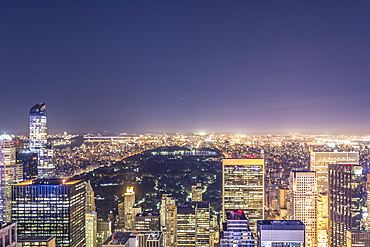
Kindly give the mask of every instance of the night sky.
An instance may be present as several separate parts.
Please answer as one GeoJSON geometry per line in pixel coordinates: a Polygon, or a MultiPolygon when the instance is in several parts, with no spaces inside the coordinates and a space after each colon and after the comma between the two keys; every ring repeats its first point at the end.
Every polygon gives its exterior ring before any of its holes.
{"type": "Polygon", "coordinates": [[[73,133],[100,132],[106,130],[110,132],[176,132],[189,133],[203,131],[235,133],[289,133],[297,131],[303,133],[370,134],[370,1],[229,1],[187,1],[122,1],[51,1],[9,1],[1,1],[0,12],[0,132],[15,133],[28,133],[28,111],[35,103],[44,102],[48,105],[48,122],[49,132],[69,131],[73,133]]]}

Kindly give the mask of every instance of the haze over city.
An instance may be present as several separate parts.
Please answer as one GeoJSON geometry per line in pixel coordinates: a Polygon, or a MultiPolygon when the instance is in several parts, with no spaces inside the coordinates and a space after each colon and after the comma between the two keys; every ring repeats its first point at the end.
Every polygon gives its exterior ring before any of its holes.
{"type": "Polygon", "coordinates": [[[0,29],[3,35],[0,47],[1,113],[0,132],[28,134],[28,112],[35,103],[44,102],[48,105],[48,128],[50,133],[65,131],[77,133],[98,132],[176,132],[283,133],[297,132],[310,133],[357,134],[365,135],[370,133],[369,97],[370,93],[370,2],[364,1],[127,1],[6,1],[0,8],[0,29]]]}

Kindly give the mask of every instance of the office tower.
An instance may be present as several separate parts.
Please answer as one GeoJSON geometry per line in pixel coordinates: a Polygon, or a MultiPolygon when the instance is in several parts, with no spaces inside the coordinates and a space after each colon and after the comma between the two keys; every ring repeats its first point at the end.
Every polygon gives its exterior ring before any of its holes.
{"type": "Polygon", "coordinates": [[[328,220],[328,210],[329,206],[327,198],[329,189],[328,184],[329,186],[328,172],[330,164],[358,164],[359,160],[359,154],[356,152],[310,152],[310,166],[311,170],[316,172],[319,197],[318,218],[318,246],[327,246],[328,234],[329,229],[328,220]]]}
{"type": "Polygon", "coordinates": [[[329,188],[328,185],[328,170],[330,164],[358,164],[359,160],[359,154],[356,152],[310,152],[310,167],[311,171],[315,171],[317,178],[317,187],[319,193],[328,193],[329,188]]]}
{"type": "Polygon", "coordinates": [[[4,136],[0,136],[0,184],[0,222],[5,222],[7,219],[7,204],[6,175],[6,171],[5,156],[4,152],[1,151],[4,147],[5,142],[5,138],[4,136]]]}
{"type": "Polygon", "coordinates": [[[85,214],[86,228],[85,234],[87,235],[85,236],[86,242],[86,247],[96,247],[97,229],[97,216],[95,204],[95,200],[94,191],[90,183],[90,181],[89,180],[86,184],[86,210],[85,214]]]}
{"type": "Polygon", "coordinates": [[[252,232],[249,227],[248,221],[243,211],[244,210],[236,210],[234,211],[229,211],[226,216],[227,218],[224,229],[223,236],[220,240],[220,247],[240,246],[241,247],[255,247],[255,240],[253,236],[252,232]]]}
{"type": "Polygon", "coordinates": [[[97,247],[102,247],[103,243],[112,235],[112,223],[110,220],[106,221],[102,220],[104,219],[99,218],[98,220],[97,227],[97,247]]]}
{"type": "Polygon", "coordinates": [[[17,227],[16,223],[8,222],[0,222],[0,246],[3,247],[16,247],[17,245],[17,227]]]}
{"type": "Polygon", "coordinates": [[[118,220],[119,226],[124,227],[122,228],[126,231],[131,231],[135,229],[135,216],[140,213],[141,213],[141,208],[137,207],[133,207],[135,206],[135,196],[134,187],[130,186],[126,188],[126,192],[124,194],[124,201],[118,205],[118,220]]]}
{"type": "Polygon", "coordinates": [[[47,126],[46,103],[40,103],[33,106],[30,111],[29,115],[30,119],[30,124],[29,128],[30,132],[29,144],[29,148],[31,152],[37,153],[38,157],[38,178],[49,178],[53,177],[54,170],[54,166],[52,162],[53,152],[52,148],[47,146],[47,126]]]}
{"type": "MultiPolygon", "coordinates": [[[[5,168],[5,177],[2,183],[5,181],[5,189],[6,197],[5,202],[6,208],[6,212],[4,221],[10,221],[11,207],[10,203],[11,201],[11,185],[18,182],[22,181],[23,175],[22,164],[16,164],[16,153],[15,148],[12,142],[12,138],[6,134],[2,134],[4,135],[0,135],[0,164],[1,168],[0,169],[5,168]]],[[[3,191],[0,192],[3,193],[3,191]]]]}
{"type": "Polygon", "coordinates": [[[290,215],[292,220],[298,220],[303,222],[305,226],[306,236],[306,246],[309,247],[317,246],[317,189],[316,176],[315,172],[307,171],[292,171],[290,174],[290,192],[291,196],[290,209],[290,215]]]}
{"type": "Polygon", "coordinates": [[[17,247],[56,247],[56,239],[54,236],[46,237],[48,236],[44,237],[32,236],[34,237],[26,237],[18,239],[18,242],[17,247]]]}
{"type": "Polygon", "coordinates": [[[135,217],[135,231],[160,231],[160,216],[158,212],[144,212],[137,214],[135,217]]]}
{"type": "Polygon", "coordinates": [[[361,230],[361,223],[362,215],[361,209],[363,201],[362,196],[362,185],[363,181],[362,168],[360,165],[348,164],[331,164],[329,167],[329,246],[335,247],[336,246],[346,246],[346,235],[347,231],[356,231],[361,230]]]}
{"type": "Polygon", "coordinates": [[[201,183],[197,183],[197,184],[192,186],[191,199],[193,201],[202,201],[202,185],[201,183]]]}
{"type": "Polygon", "coordinates": [[[162,200],[160,210],[160,224],[161,230],[164,236],[164,246],[169,247],[175,247],[176,245],[175,237],[176,235],[176,222],[177,208],[175,205],[175,199],[171,197],[167,197],[167,196],[168,195],[164,194],[162,196],[162,200]]]}
{"type": "Polygon", "coordinates": [[[370,246],[370,231],[362,230],[355,230],[351,231],[347,231],[346,238],[346,247],[365,247],[370,246]]]}
{"type": "Polygon", "coordinates": [[[240,209],[243,210],[249,221],[249,225],[252,231],[256,231],[256,221],[264,219],[264,159],[251,159],[223,159],[223,164],[222,197],[222,204],[223,222],[226,222],[226,212],[240,209]]]}
{"type": "Polygon", "coordinates": [[[274,246],[293,247],[305,247],[305,225],[301,221],[297,220],[262,220],[257,222],[257,229],[258,243],[258,247],[270,247],[274,246]]]}
{"type": "Polygon", "coordinates": [[[56,236],[56,247],[85,247],[85,182],[81,180],[36,179],[22,182],[12,186],[12,221],[17,223],[18,231],[19,235],[28,237],[29,236],[56,236]]]}
{"type": "Polygon", "coordinates": [[[107,239],[107,240],[103,245],[103,247],[122,247],[161,247],[166,245],[162,245],[162,241],[163,237],[161,232],[141,231],[128,231],[126,232],[116,232],[111,236],[107,239]]]}
{"type": "Polygon", "coordinates": [[[210,237],[210,203],[205,201],[199,202],[194,202],[190,201],[182,204],[177,204],[176,229],[176,246],[179,247],[191,246],[204,247],[209,247],[210,237]]]}

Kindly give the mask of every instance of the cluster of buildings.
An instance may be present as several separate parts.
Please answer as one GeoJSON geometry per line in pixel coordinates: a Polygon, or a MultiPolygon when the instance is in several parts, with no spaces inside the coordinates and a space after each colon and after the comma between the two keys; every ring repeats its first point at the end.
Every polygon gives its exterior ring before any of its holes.
{"type": "Polygon", "coordinates": [[[302,170],[292,170],[290,173],[289,184],[284,186],[278,185],[278,197],[272,193],[267,192],[266,195],[268,201],[267,206],[274,209],[275,215],[269,216],[279,219],[286,219],[299,220],[305,225],[306,233],[306,246],[316,246],[320,247],[331,246],[370,246],[370,238],[368,212],[368,191],[369,178],[363,170],[363,168],[359,163],[359,154],[356,152],[310,152],[310,169],[302,170]],[[275,197],[272,201],[270,197],[275,197]]]}
{"type": "MultiPolygon", "coordinates": [[[[123,197],[123,202],[118,205],[118,214],[116,219],[105,220],[99,219],[96,211],[94,190],[88,181],[57,178],[53,161],[53,150],[47,141],[47,131],[46,104],[40,103],[30,109],[30,127],[29,144],[28,149],[15,151],[19,148],[9,135],[0,135],[0,247],[13,246],[88,247],[210,247],[214,246],[227,247],[279,247],[303,247],[370,246],[370,226],[368,216],[370,200],[366,193],[370,190],[370,176],[365,176],[359,161],[359,152],[311,152],[309,166],[302,169],[291,169],[287,184],[270,184],[266,182],[265,159],[254,156],[245,158],[224,158],[222,162],[222,214],[212,214],[210,201],[203,201],[203,188],[199,182],[191,188],[191,201],[178,202],[176,198],[163,194],[158,212],[148,212],[137,206],[134,187],[127,187],[123,197]],[[270,187],[277,187],[278,195],[270,193],[270,187]]],[[[104,142],[106,137],[89,135],[84,137],[91,143],[104,142]]],[[[187,142],[186,137],[166,137],[168,142],[187,142]]],[[[165,143],[148,138],[149,148],[165,143]]],[[[119,142],[128,139],[123,134],[113,140],[119,142]]],[[[195,135],[199,147],[203,138],[195,135]]],[[[227,148],[229,143],[223,142],[227,148]]]]}

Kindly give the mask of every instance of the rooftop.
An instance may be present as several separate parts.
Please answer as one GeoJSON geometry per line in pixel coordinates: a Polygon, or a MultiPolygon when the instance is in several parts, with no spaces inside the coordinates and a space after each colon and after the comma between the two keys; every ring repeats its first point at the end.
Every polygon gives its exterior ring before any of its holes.
{"type": "Polygon", "coordinates": [[[46,115],[46,104],[44,103],[37,103],[39,104],[35,104],[30,110],[30,115],[46,115]]]}
{"type": "Polygon", "coordinates": [[[35,185],[71,185],[76,184],[84,180],[77,180],[59,179],[30,179],[32,180],[27,180],[19,183],[14,186],[18,186],[35,185]]]}
{"type": "Polygon", "coordinates": [[[305,226],[301,221],[297,220],[258,220],[257,223],[257,228],[260,230],[304,230],[305,228],[305,226]]]}

